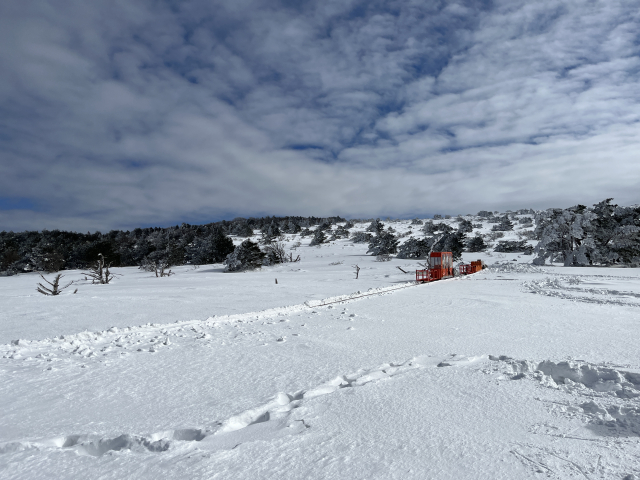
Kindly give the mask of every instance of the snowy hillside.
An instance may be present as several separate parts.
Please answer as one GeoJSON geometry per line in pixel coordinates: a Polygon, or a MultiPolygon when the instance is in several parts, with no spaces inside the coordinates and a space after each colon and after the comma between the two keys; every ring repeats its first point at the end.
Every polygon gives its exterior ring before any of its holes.
{"type": "MultiPolygon", "coordinates": [[[[242,273],[222,273],[222,264],[174,268],[175,275],[161,279],[133,267],[114,269],[120,275],[110,285],[93,285],[78,271],[65,271],[65,279],[76,280],[77,295],[69,289],[56,298],[36,294],[37,273],[0,278],[0,478],[23,479],[61,478],[382,479],[583,479],[640,478],[640,380],[639,329],[640,279],[637,269],[533,267],[532,256],[518,253],[463,253],[464,261],[482,259],[493,267],[471,276],[418,285],[412,282],[422,260],[396,259],[381,261],[366,253],[368,246],[341,239],[311,248],[311,238],[285,234],[285,246],[302,260],[242,273]],[[362,268],[355,280],[354,264],[362,268]]],[[[423,225],[384,221],[399,235],[421,237],[423,225]]],[[[532,226],[517,225],[492,242],[529,239],[532,226]]],[[[473,234],[491,235],[493,224],[474,217],[473,234]]],[[[457,226],[455,219],[433,221],[457,226]]],[[[368,224],[360,223],[352,231],[365,230],[368,224]]]]}

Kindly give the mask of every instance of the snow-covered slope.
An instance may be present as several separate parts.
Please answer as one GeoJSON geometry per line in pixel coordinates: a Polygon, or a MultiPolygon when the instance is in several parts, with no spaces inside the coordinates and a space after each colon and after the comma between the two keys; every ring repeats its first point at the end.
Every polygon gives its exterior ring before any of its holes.
{"type": "MultiPolygon", "coordinates": [[[[640,279],[636,269],[531,267],[531,257],[508,254],[464,255],[500,265],[472,276],[413,286],[410,272],[419,263],[407,260],[379,262],[364,254],[367,247],[340,240],[331,245],[297,248],[303,261],[241,274],[222,274],[220,265],[176,269],[176,276],[157,278],[135,269],[120,269],[121,276],[111,285],[78,284],[79,293],[50,298],[34,293],[36,275],[0,278],[0,467],[1,478],[247,478],[454,479],[576,478],[603,479],[640,477],[640,376],[639,333],[640,279]],[[351,264],[362,268],[356,281],[351,264]]],[[[408,222],[391,224],[400,233],[408,229],[408,222]]],[[[82,278],[78,272],[66,272],[69,279],[82,278]]]]}

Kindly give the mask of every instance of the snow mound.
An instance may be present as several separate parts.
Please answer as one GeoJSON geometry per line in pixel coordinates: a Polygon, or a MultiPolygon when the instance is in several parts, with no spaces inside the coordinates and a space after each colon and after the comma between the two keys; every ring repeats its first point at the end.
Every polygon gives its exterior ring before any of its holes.
{"type": "Polygon", "coordinates": [[[506,262],[501,263],[497,262],[487,267],[487,268],[490,273],[543,273],[542,269],[533,265],[524,263],[506,262]]]}
{"type": "Polygon", "coordinates": [[[569,411],[581,410],[591,424],[601,428],[598,434],[612,436],[640,436],[640,371],[628,370],[610,366],[592,364],[580,361],[569,361],[555,362],[548,360],[537,362],[526,360],[514,360],[507,357],[497,357],[489,356],[490,360],[501,362],[503,372],[513,380],[529,378],[539,381],[542,386],[560,390],[572,395],[572,398],[587,397],[575,406],[567,405],[569,411]]]}

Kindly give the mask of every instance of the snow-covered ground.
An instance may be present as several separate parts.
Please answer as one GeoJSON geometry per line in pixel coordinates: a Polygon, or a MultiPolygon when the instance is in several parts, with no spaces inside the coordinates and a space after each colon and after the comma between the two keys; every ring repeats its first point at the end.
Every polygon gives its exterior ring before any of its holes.
{"type": "MultiPolygon", "coordinates": [[[[307,246],[309,238],[297,249],[302,261],[241,274],[224,274],[220,265],[176,268],[174,277],[159,278],[131,267],[114,270],[122,275],[108,286],[78,282],[78,293],[47,298],[35,292],[36,274],[0,278],[0,478],[47,478],[410,479],[640,478],[640,278],[636,269],[531,267],[531,256],[512,254],[465,254],[465,260],[480,259],[500,265],[471,276],[420,285],[412,284],[416,261],[395,259],[383,263],[365,255],[366,247],[343,239],[319,248],[307,246]],[[362,267],[356,281],[353,264],[362,267]]],[[[391,224],[400,234],[409,228],[405,222],[391,224]]],[[[69,271],[65,279],[82,279],[80,272],[69,271]]]]}

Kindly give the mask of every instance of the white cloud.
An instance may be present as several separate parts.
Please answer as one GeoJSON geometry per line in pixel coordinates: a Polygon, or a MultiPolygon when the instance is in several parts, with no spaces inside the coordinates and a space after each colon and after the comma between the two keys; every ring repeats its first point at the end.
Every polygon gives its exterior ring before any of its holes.
{"type": "Polygon", "coordinates": [[[471,0],[457,3],[393,2],[312,2],[296,4],[296,8],[258,2],[183,2],[172,8],[156,3],[43,2],[26,7],[4,6],[0,16],[0,69],[6,73],[0,83],[0,198],[32,198],[39,211],[0,210],[0,229],[50,228],[101,229],[267,214],[374,216],[469,212],[481,209],[538,208],[595,202],[613,195],[618,203],[638,203],[637,124],[640,114],[637,86],[639,14],[634,1],[496,1],[489,5],[471,0]]]}

